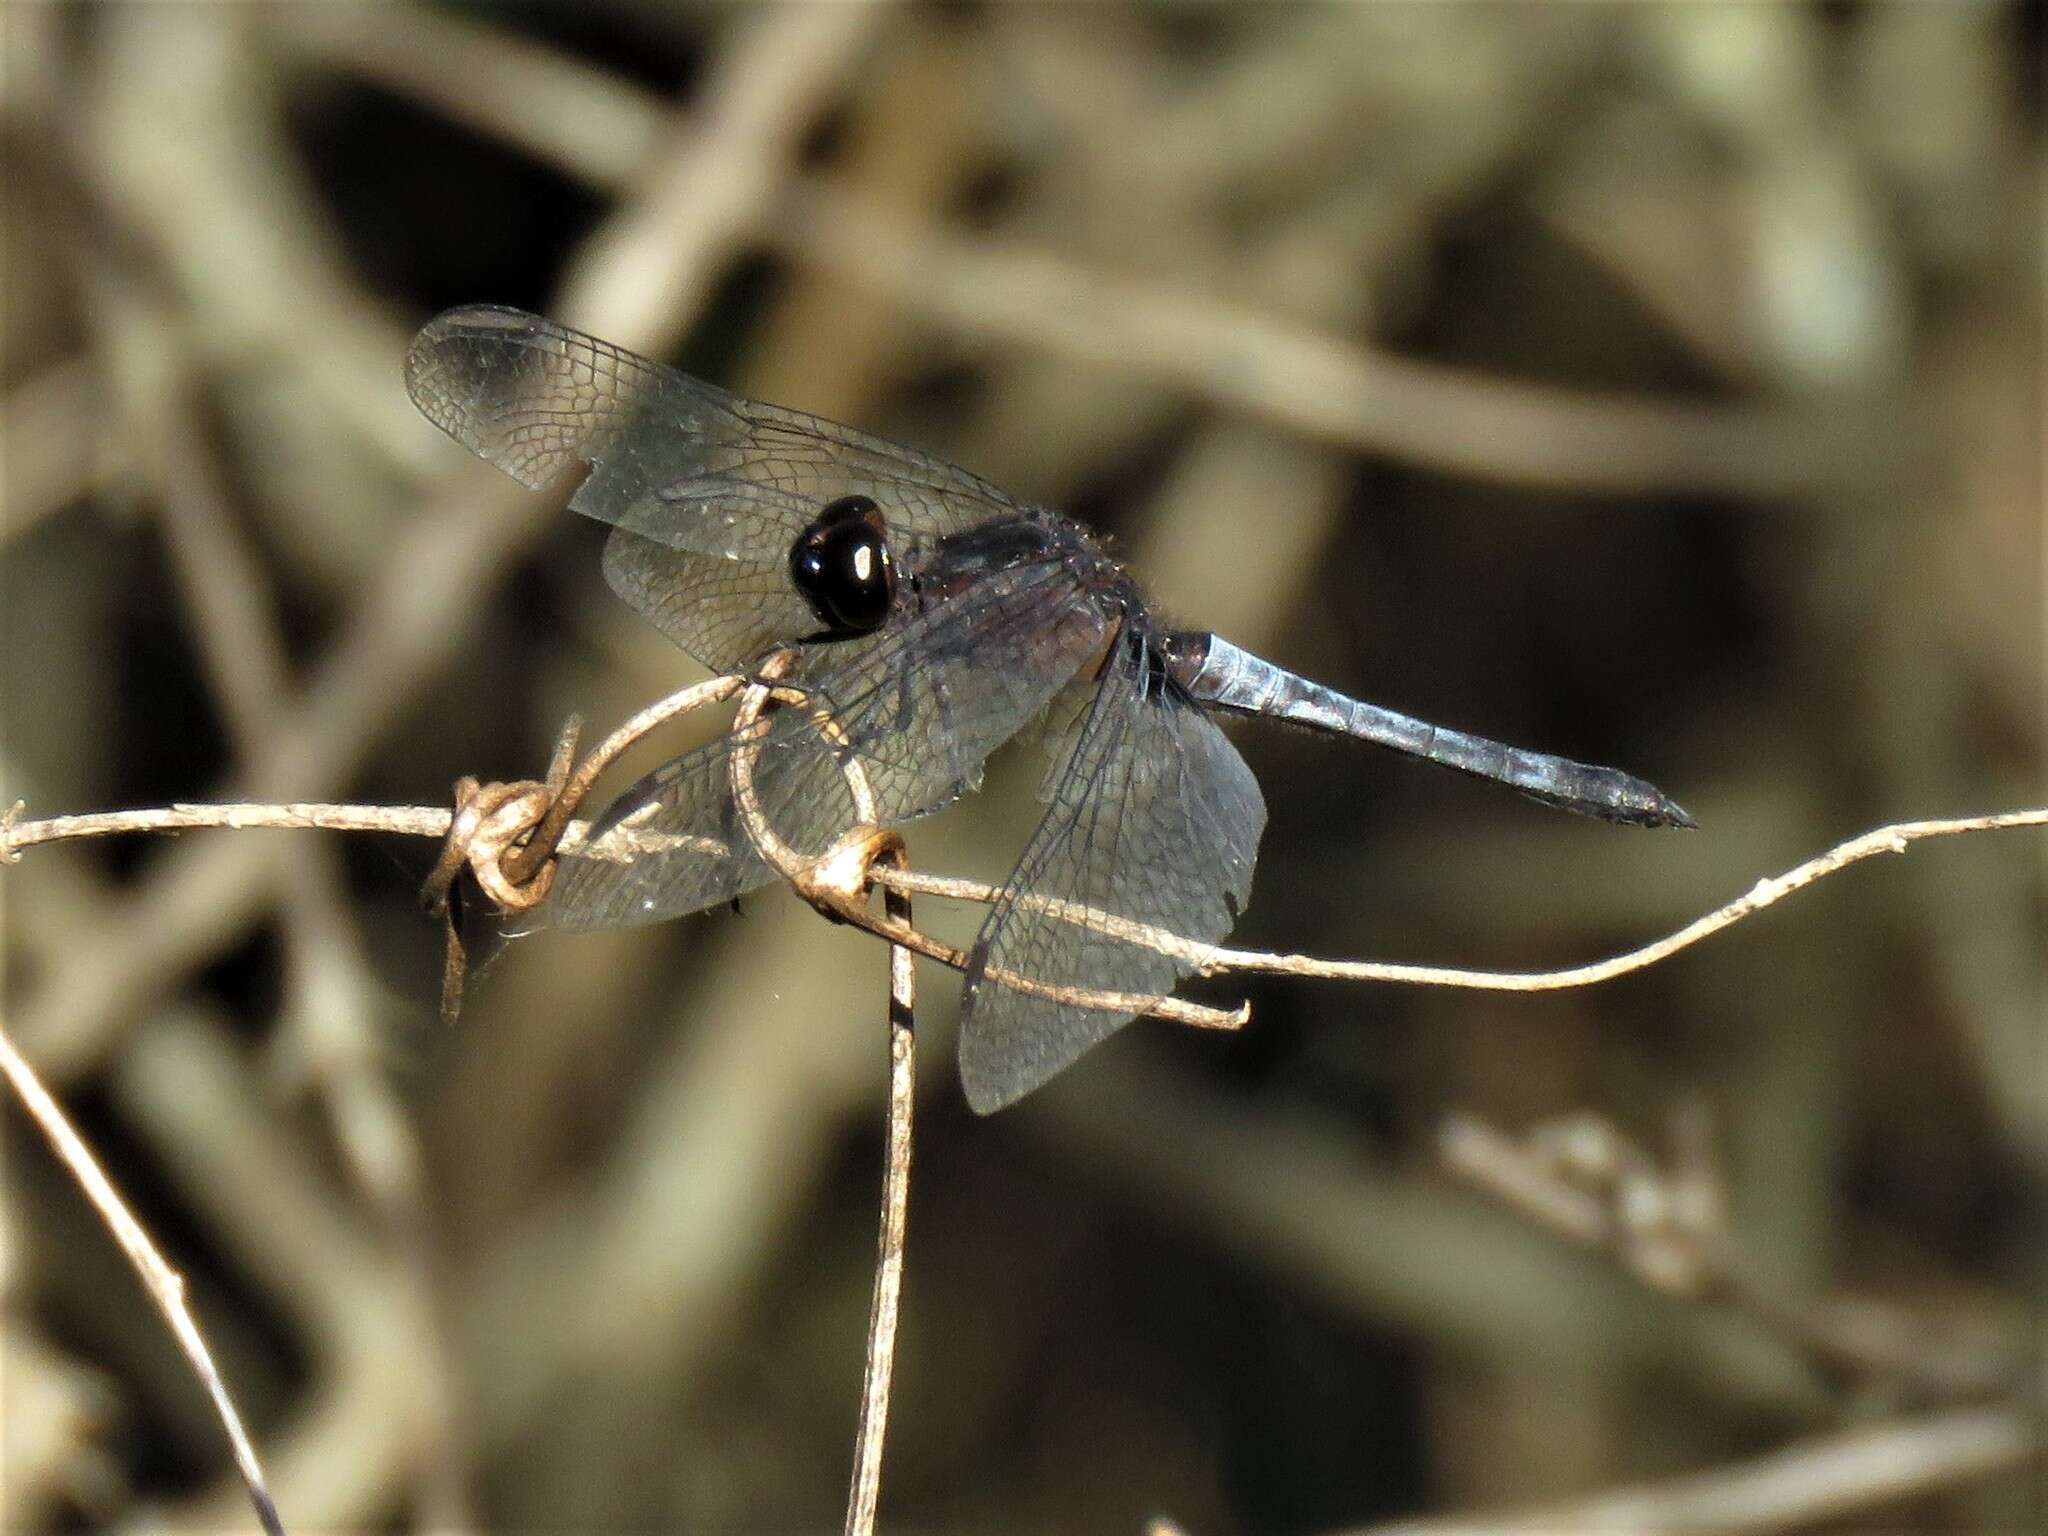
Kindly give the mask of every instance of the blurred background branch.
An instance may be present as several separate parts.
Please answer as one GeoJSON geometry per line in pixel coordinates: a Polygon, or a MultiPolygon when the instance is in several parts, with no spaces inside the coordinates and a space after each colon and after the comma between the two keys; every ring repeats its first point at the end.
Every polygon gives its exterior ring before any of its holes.
{"type": "MultiPolygon", "coordinates": [[[[0,799],[51,811],[222,798],[433,803],[459,773],[530,773],[570,712],[611,722],[697,674],[602,591],[591,529],[468,465],[410,412],[398,372],[410,326],[444,304],[490,298],[548,312],[731,385],[907,439],[1106,528],[1165,607],[1392,707],[1648,774],[1706,828],[1657,847],[1295,737],[1239,737],[1274,809],[1243,945],[1529,969],[1624,948],[1858,828],[2042,800],[2040,19],[2017,4],[1657,6],[426,4],[0,7],[6,262],[0,325],[0,799]]],[[[972,1121],[945,1070],[927,1070],[884,1524],[1129,1531],[1168,1508],[1193,1532],[1343,1529],[1492,1508],[1648,1527],[2026,1530],[2041,1521],[2031,1410],[1927,1407],[1742,1315],[1631,1277],[1440,1174],[1443,1124],[1536,1127],[1584,1113],[1644,1146],[1676,1101],[1713,1107],[1727,1240],[1792,1297],[1851,1299],[1946,1338],[2039,1339],[2044,907],[2033,844],[1981,838],[1875,868],[1610,989],[1540,998],[1359,992],[1263,979],[1240,1039],[1141,1028],[1009,1115],[972,1121]]],[[[396,839],[308,856],[306,840],[242,834],[45,851],[4,878],[7,1025],[161,1238],[244,1405],[284,1508],[306,1528],[775,1528],[835,1520],[858,1386],[880,1142],[879,956],[780,896],[664,930],[506,945],[454,1033],[433,1027],[437,935],[411,902],[429,858],[396,839]]],[[[204,1400],[56,1166],[10,1116],[4,1230],[8,1527],[225,1529],[249,1520],[204,1400]]],[[[1028,827],[1039,764],[1028,748],[993,764],[986,794],[913,832],[917,867],[999,876],[1028,827]]],[[[928,1064],[950,1055],[944,981],[923,1009],[928,1064]]],[[[919,922],[964,938],[974,914],[925,899],[919,922]]]]}

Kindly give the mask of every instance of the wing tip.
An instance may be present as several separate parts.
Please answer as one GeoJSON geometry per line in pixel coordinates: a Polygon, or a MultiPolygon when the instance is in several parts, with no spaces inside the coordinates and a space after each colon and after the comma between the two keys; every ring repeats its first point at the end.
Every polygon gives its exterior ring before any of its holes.
{"type": "Polygon", "coordinates": [[[986,982],[988,946],[978,939],[970,952],[964,976],[959,1017],[957,1068],[966,1102],[974,1114],[985,1117],[1007,1107],[1028,1092],[1031,1084],[1020,1084],[998,1072],[994,1052],[987,1046],[987,1028],[976,1028],[974,1022],[986,982]]]}
{"type": "Polygon", "coordinates": [[[1039,1081],[1001,1075],[993,1070],[992,1065],[978,1062],[971,1050],[963,1046],[959,1058],[959,1074],[965,1099],[971,1111],[978,1116],[985,1117],[1007,1108],[1041,1085],[1039,1081]]]}
{"type": "Polygon", "coordinates": [[[476,303],[452,307],[433,316],[417,331],[407,349],[402,371],[407,391],[421,414],[449,437],[532,491],[546,490],[558,480],[573,454],[569,452],[508,452],[499,424],[483,403],[488,397],[487,383],[503,386],[521,366],[531,366],[524,344],[561,335],[560,329],[543,317],[515,307],[492,303],[476,303]]]}
{"type": "Polygon", "coordinates": [[[977,940],[970,952],[963,974],[956,1041],[956,1067],[966,1101],[976,1115],[987,1115],[999,1106],[992,1101],[991,1088],[978,1062],[979,1053],[973,1045],[976,1035],[972,1025],[981,988],[985,979],[986,946],[977,940]]]}
{"type": "Polygon", "coordinates": [[[549,324],[541,316],[514,306],[484,301],[450,307],[437,313],[422,326],[418,334],[422,338],[432,334],[437,336],[467,330],[487,330],[497,332],[540,329],[549,324]]]}
{"type": "Polygon", "coordinates": [[[407,351],[405,373],[409,388],[435,362],[438,351],[453,340],[481,333],[495,335],[534,334],[548,324],[541,317],[515,307],[490,303],[474,303],[449,308],[434,315],[416,331],[407,351]]]}
{"type": "Polygon", "coordinates": [[[963,1063],[961,1077],[964,1096],[971,1111],[978,1116],[985,1117],[995,1113],[1015,1101],[1016,1095],[1005,1096],[992,1085],[981,1082],[975,1075],[969,1072],[963,1063]]]}
{"type": "Polygon", "coordinates": [[[998,1112],[1036,1092],[1138,1016],[1135,1012],[1100,1010],[1027,993],[997,982],[994,997],[986,996],[988,947],[978,943],[969,959],[961,1009],[956,1063],[966,1100],[972,1112],[983,1117],[998,1112]],[[1093,1025],[1074,1030],[1060,1029],[1060,1021],[1077,1017],[1093,1020],[1093,1025]],[[1035,1010],[1052,1009],[1051,1016],[1035,1010]]]}

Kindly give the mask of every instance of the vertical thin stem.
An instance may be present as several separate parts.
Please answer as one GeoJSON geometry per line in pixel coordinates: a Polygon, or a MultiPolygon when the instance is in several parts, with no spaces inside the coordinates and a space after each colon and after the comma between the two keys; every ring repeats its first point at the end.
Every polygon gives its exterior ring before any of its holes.
{"type": "MultiPolygon", "coordinates": [[[[854,1465],[844,1529],[848,1536],[872,1536],[878,1507],[883,1449],[890,1396],[906,1242],[915,1086],[914,956],[908,948],[890,945],[889,1045],[890,1076],[881,1222],[854,1465]]],[[[907,924],[912,920],[909,894],[885,888],[885,911],[907,924]]],[[[901,867],[900,850],[892,858],[901,867]]]]}
{"type": "Polygon", "coordinates": [[[283,1524],[269,1492],[257,1456],[184,1297],[184,1279],[162,1256],[81,1137],[4,1031],[0,1031],[0,1069],[106,1225],[152,1296],[214,1404],[258,1518],[267,1536],[286,1536],[283,1524]]]}

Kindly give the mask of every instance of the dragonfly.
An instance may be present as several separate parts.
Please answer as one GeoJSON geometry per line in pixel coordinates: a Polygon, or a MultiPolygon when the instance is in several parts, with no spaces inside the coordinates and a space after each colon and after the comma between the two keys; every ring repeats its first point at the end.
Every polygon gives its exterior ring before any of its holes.
{"type": "MultiPolygon", "coordinates": [[[[818,708],[771,711],[751,735],[755,807],[782,843],[803,857],[820,857],[859,819],[844,764],[857,757],[883,826],[926,816],[976,788],[993,751],[1035,728],[1051,745],[1037,825],[981,925],[967,962],[957,1063],[968,1104],[986,1114],[1021,1099],[1173,990],[1196,966],[1188,947],[1149,943],[1147,929],[1208,946],[1224,939],[1247,901],[1266,809],[1257,781],[1215,721],[1250,716],[1363,741],[1505,785],[1549,805],[1627,825],[1682,828],[1692,819],[1657,788],[1634,776],[1432,725],[1344,695],[1208,633],[1158,625],[1136,581],[1079,521],[1020,501],[954,464],[828,420],[740,396],[517,308],[473,304],[443,313],[418,332],[406,359],[407,389],[424,416],[463,446],[535,492],[574,484],[569,507],[610,527],[602,568],[616,594],[710,670],[754,676],[770,654],[783,658],[776,681],[818,708]]],[[[777,878],[736,807],[731,766],[745,732],[729,732],[643,777],[604,811],[579,852],[565,852],[540,918],[566,931],[665,921],[726,903],[777,878]],[[631,828],[637,856],[601,858],[608,834],[631,828]]]]}

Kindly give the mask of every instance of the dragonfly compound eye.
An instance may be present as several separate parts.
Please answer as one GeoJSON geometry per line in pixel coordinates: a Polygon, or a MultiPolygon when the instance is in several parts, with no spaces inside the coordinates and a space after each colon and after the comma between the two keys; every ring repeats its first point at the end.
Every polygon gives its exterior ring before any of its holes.
{"type": "Polygon", "coordinates": [[[869,633],[885,622],[896,588],[896,571],[888,544],[886,522],[877,504],[868,496],[850,495],[831,502],[798,537],[790,553],[790,577],[821,623],[834,632],[850,634],[869,633]]]}

